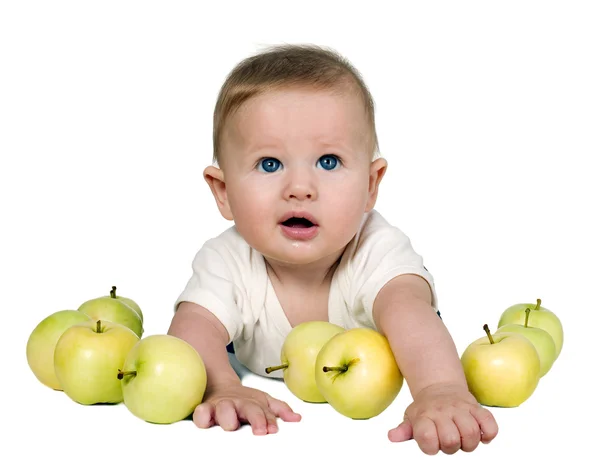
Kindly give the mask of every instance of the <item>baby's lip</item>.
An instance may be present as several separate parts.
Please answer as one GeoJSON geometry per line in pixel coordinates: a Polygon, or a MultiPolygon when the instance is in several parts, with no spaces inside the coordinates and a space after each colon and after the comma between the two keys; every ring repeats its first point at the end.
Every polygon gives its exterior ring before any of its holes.
{"type": "Polygon", "coordinates": [[[292,218],[303,218],[311,222],[313,225],[318,226],[316,218],[309,213],[305,211],[287,211],[283,216],[279,218],[279,224],[283,223],[288,220],[292,218]]]}

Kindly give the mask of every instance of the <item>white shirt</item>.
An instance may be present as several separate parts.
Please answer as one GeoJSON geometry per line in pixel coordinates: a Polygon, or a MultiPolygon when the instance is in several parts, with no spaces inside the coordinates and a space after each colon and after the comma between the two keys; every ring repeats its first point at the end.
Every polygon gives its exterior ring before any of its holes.
{"type": "MultiPolygon", "coordinates": [[[[191,277],[175,303],[174,312],[180,302],[187,301],[203,306],[215,315],[225,327],[234,345],[236,358],[251,371],[259,375],[279,378],[283,375],[281,370],[267,375],[264,371],[265,367],[279,364],[281,351],[285,338],[292,328],[279,302],[267,272],[264,256],[249,246],[234,226],[205,242],[193,259],[191,277]]],[[[372,312],[375,298],[381,288],[395,276],[409,273],[421,276],[428,282],[433,294],[433,309],[437,311],[437,296],[432,275],[424,267],[422,257],[413,250],[410,240],[401,230],[391,225],[374,209],[365,214],[358,232],[348,245],[332,278],[328,306],[328,320],[346,329],[360,327],[375,328],[372,312]]]]}

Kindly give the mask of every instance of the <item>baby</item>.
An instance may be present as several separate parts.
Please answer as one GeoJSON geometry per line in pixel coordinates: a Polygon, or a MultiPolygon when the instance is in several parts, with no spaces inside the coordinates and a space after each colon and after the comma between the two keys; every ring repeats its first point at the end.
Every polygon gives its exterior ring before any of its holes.
{"type": "MultiPolygon", "coordinates": [[[[497,435],[497,425],[491,413],[477,402],[468,389],[455,344],[437,313],[437,299],[433,279],[403,231],[389,224],[374,208],[387,163],[379,154],[372,98],[359,73],[348,61],[332,50],[309,45],[277,46],[240,62],[223,83],[214,112],[214,163],[203,172],[221,215],[235,225],[203,244],[192,261],[192,275],[175,303],[175,312],[168,333],[188,341],[203,356],[209,381],[203,402],[194,410],[193,421],[203,429],[219,424],[225,431],[236,430],[242,422],[250,424],[255,435],[277,432],[277,418],[289,422],[301,420],[288,404],[258,390],[244,386],[228,360],[228,349],[234,351],[237,359],[254,373],[265,376],[265,368],[279,361],[283,342],[292,328],[305,321],[329,321],[345,328],[370,327],[386,336],[413,398],[399,425],[388,432],[390,442],[414,439],[424,453],[473,451],[480,442],[488,443],[497,435]]],[[[268,377],[283,377],[279,370],[268,377]]]]}

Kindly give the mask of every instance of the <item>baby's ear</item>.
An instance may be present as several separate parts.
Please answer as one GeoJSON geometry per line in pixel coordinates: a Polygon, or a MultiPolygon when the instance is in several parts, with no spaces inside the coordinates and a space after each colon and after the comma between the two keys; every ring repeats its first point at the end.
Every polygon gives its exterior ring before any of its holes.
{"type": "Polygon", "coordinates": [[[232,221],[233,219],[232,213],[228,201],[225,182],[223,172],[222,170],[214,166],[209,166],[204,170],[203,175],[205,180],[209,186],[214,197],[220,212],[225,219],[232,221]]]}
{"type": "Polygon", "coordinates": [[[369,211],[374,208],[377,198],[379,185],[387,169],[387,161],[383,158],[380,157],[371,163],[369,178],[369,197],[367,203],[366,210],[364,211],[369,211]]]}

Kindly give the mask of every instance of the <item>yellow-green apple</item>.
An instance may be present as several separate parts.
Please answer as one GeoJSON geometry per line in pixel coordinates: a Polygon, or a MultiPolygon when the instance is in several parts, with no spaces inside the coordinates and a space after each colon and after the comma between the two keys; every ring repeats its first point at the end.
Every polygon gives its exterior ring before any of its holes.
{"type": "Polygon", "coordinates": [[[386,337],[377,331],[369,328],[353,328],[333,336],[322,348],[317,357],[315,367],[315,376],[317,387],[328,403],[339,413],[353,419],[369,419],[382,413],[394,400],[400,391],[404,380],[386,337]]]}
{"type": "Polygon", "coordinates": [[[335,335],[344,331],[344,328],[326,321],[312,321],[302,323],[296,326],[288,333],[281,350],[281,365],[269,367],[265,369],[266,374],[279,370],[283,370],[283,378],[286,385],[293,395],[306,402],[320,403],[327,402],[316,386],[315,375],[315,364],[317,356],[324,344],[335,335]]]}
{"type": "Polygon", "coordinates": [[[111,295],[94,298],[86,301],[78,307],[78,310],[84,313],[94,320],[108,321],[121,324],[129,328],[136,333],[137,336],[141,338],[143,333],[143,326],[141,318],[135,310],[120,300],[112,296],[115,290],[111,290],[111,295]]]}
{"type": "Polygon", "coordinates": [[[551,368],[556,358],[556,348],[554,340],[548,332],[540,328],[533,327],[529,325],[530,309],[526,307],[525,314],[525,319],[524,324],[519,324],[513,323],[504,325],[497,329],[496,333],[512,332],[521,334],[530,340],[538,353],[540,360],[540,377],[543,377],[551,368]]]}
{"type": "Polygon", "coordinates": [[[562,323],[557,315],[547,308],[541,306],[541,299],[537,299],[536,304],[530,303],[523,303],[515,304],[509,307],[502,313],[497,326],[499,328],[507,324],[514,323],[523,324],[525,317],[525,311],[528,307],[531,311],[529,317],[529,325],[533,327],[540,328],[548,332],[552,337],[555,343],[556,349],[556,359],[560,355],[563,346],[564,334],[562,323]]]}
{"type": "Polygon", "coordinates": [[[130,329],[124,325],[107,321],[95,320],[74,325],[63,333],[57,343],[54,355],[54,364],[57,377],[65,394],[75,402],[85,405],[101,403],[113,404],[122,402],[123,398],[121,386],[115,375],[123,364],[128,353],[139,340],[138,336],[130,329]]]}
{"type": "Polygon", "coordinates": [[[535,347],[529,340],[520,334],[514,333],[490,333],[489,327],[485,323],[484,328],[487,336],[478,339],[468,345],[461,357],[462,364],[469,389],[479,403],[486,406],[495,407],[517,407],[527,400],[533,393],[539,383],[540,375],[540,360],[535,347]]]}
{"type": "Polygon", "coordinates": [[[54,353],[56,345],[60,337],[67,329],[76,324],[88,321],[91,318],[82,312],[76,310],[66,309],[54,313],[46,317],[38,323],[29,336],[26,347],[26,355],[28,364],[33,373],[40,382],[50,388],[56,390],[62,390],[55,373],[54,364],[54,353]]]}
{"type": "Polygon", "coordinates": [[[140,307],[133,299],[126,297],[117,295],[116,292],[117,287],[113,285],[109,295],[103,297],[108,297],[119,300],[135,310],[137,314],[138,314],[143,326],[144,318],[143,313],[140,307]]]}
{"type": "Polygon", "coordinates": [[[116,375],[121,382],[125,405],[132,414],[145,421],[158,424],[170,424],[188,417],[202,401],[207,386],[207,374],[203,359],[194,347],[184,340],[168,334],[150,335],[140,340],[130,351],[125,362],[116,375]]]}

